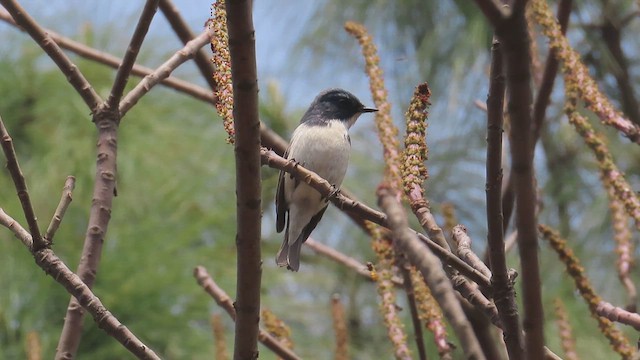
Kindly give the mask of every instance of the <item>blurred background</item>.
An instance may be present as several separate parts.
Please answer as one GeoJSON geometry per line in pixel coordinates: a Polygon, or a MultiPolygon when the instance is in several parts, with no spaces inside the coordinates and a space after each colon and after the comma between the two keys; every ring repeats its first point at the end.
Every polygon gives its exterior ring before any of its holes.
{"type": "MultiPolygon", "coordinates": [[[[427,195],[438,220],[442,223],[440,205],[446,201],[454,205],[458,220],[468,228],[478,254],[483,254],[486,241],[484,177],[486,114],[473,103],[486,101],[491,30],[472,1],[323,1],[254,0],[254,15],[262,120],[287,140],[316,93],[337,86],[352,91],[367,105],[373,105],[359,45],[342,28],[347,19],[365,23],[377,45],[396,125],[404,132],[403,115],[416,85],[427,80],[432,90],[427,141],[429,148],[427,195]]],[[[133,108],[121,122],[118,157],[118,188],[94,292],[127,327],[166,359],[204,359],[213,357],[213,338],[209,321],[211,314],[222,312],[196,283],[191,273],[196,265],[204,265],[231,297],[235,297],[235,210],[233,148],[224,141],[226,136],[214,107],[159,85],[133,108]]],[[[67,174],[77,178],[73,201],[55,238],[54,249],[72,270],[77,267],[87,225],[95,167],[95,131],[88,109],[47,56],[25,33],[0,22],[0,113],[12,136],[42,227],[50,221],[67,174]]],[[[332,359],[334,342],[330,311],[331,295],[339,293],[347,313],[353,359],[392,358],[392,353],[378,309],[376,286],[337,264],[304,249],[300,273],[292,273],[276,267],[274,258],[283,234],[275,234],[274,199],[277,171],[264,167],[263,172],[263,255],[262,306],[271,310],[291,327],[295,350],[302,358],[332,359]]],[[[617,277],[607,198],[602,188],[593,156],[562,114],[562,81],[558,79],[536,154],[537,175],[541,196],[540,221],[557,227],[580,256],[596,288],[608,301],[621,306],[627,300],[617,277]]],[[[37,267],[28,251],[5,229],[1,229],[0,244],[0,359],[24,358],[28,334],[38,335],[44,358],[53,357],[70,295],[37,267]]],[[[638,90],[638,9],[635,1],[584,1],[575,1],[569,29],[570,42],[582,55],[600,86],[619,107],[631,113],[638,90]],[[605,30],[618,29],[620,49],[628,61],[620,64],[605,30]],[[621,73],[632,87],[621,88],[621,73]]],[[[52,0],[46,4],[22,0],[22,5],[43,26],[92,47],[122,57],[143,4],[121,0],[94,2],[52,0]]],[[[541,255],[547,343],[554,351],[560,350],[553,318],[553,298],[563,298],[578,340],[578,352],[587,358],[602,359],[613,355],[554,253],[542,242],[541,255]]],[[[363,116],[352,130],[352,162],[343,186],[367,203],[375,206],[375,190],[382,177],[382,152],[371,116],[363,116]]],[[[376,261],[368,237],[335,209],[330,209],[312,237],[361,261],[376,261]]],[[[137,63],[155,68],[183,46],[159,11],[151,26],[137,63]]],[[[87,318],[78,358],[100,359],[127,358],[131,355],[87,318]]],[[[640,188],[640,149],[619,136],[614,130],[596,125],[607,137],[616,161],[636,190],[640,188]]],[[[114,70],[68,53],[102,97],[107,95],[114,77],[114,70]]],[[[195,32],[201,31],[210,15],[209,2],[174,1],[195,32]]],[[[0,172],[0,207],[26,226],[9,174],[0,172]]],[[[176,71],[175,76],[206,86],[194,64],[189,62],[176,71]]],[[[233,349],[233,324],[224,314],[228,348],[233,349]]],[[[547,41],[538,37],[539,61],[545,63],[547,41]]],[[[518,270],[517,252],[511,251],[508,265],[518,270]]],[[[273,359],[271,352],[261,347],[260,358],[273,359]]],[[[405,297],[399,292],[399,307],[405,307],[405,297]]],[[[129,89],[140,80],[132,77],[129,89]]],[[[402,313],[408,326],[408,310],[402,313]]]]}

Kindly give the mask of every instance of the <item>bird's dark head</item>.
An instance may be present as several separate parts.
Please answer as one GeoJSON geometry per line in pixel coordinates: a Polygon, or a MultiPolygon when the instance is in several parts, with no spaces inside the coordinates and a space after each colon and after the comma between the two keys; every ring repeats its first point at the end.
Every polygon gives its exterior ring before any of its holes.
{"type": "Polygon", "coordinates": [[[373,108],[365,107],[356,96],[349,92],[341,89],[330,89],[322,92],[315,98],[303,118],[301,122],[305,122],[311,125],[321,125],[326,124],[331,120],[335,119],[346,122],[348,127],[353,124],[360,114],[368,112],[374,112],[379,110],[373,108]]]}

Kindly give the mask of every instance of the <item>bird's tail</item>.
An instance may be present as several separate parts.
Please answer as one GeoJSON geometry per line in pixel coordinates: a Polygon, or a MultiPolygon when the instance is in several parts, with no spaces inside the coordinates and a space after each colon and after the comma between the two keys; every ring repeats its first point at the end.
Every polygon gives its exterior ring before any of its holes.
{"type": "Polygon", "coordinates": [[[277,265],[281,267],[285,267],[289,270],[297,272],[299,270],[300,262],[300,255],[302,243],[301,239],[297,239],[297,241],[292,244],[289,244],[289,225],[288,223],[284,233],[284,239],[279,251],[278,252],[276,257],[276,261],[277,265]]]}

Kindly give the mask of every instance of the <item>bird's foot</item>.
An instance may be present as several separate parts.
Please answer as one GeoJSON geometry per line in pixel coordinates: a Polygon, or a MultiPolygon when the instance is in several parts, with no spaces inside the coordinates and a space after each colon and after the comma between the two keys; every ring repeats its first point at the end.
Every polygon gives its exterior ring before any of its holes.
{"type": "Polygon", "coordinates": [[[327,201],[333,199],[331,198],[336,198],[340,193],[340,189],[336,186],[334,185],[332,185],[332,189],[330,193],[327,195],[326,199],[327,201]]]}

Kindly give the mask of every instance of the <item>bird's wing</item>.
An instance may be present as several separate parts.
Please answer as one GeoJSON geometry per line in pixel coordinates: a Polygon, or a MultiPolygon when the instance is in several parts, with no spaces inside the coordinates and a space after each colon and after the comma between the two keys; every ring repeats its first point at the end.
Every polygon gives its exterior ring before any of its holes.
{"type": "MultiPolygon", "coordinates": [[[[277,187],[275,200],[276,206],[276,229],[279,234],[283,229],[284,229],[287,215],[289,209],[285,199],[285,171],[280,171],[277,187]]],[[[284,158],[287,158],[289,150],[288,148],[284,155],[284,158]]]]}
{"type": "Polygon", "coordinates": [[[321,209],[318,213],[311,218],[309,222],[303,229],[300,235],[296,241],[296,242],[303,243],[306,241],[312,232],[316,227],[321,219],[328,206],[327,204],[325,207],[321,209]]]}

